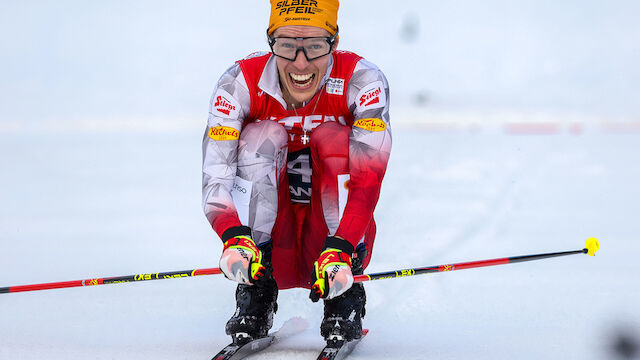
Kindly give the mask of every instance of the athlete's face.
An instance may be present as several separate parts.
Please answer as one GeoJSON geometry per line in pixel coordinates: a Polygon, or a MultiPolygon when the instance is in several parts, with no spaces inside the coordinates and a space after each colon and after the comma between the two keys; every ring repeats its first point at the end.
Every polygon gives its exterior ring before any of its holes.
{"type": "MultiPolygon", "coordinates": [[[[321,80],[327,70],[329,61],[330,54],[310,61],[309,62],[302,51],[298,51],[295,61],[291,61],[277,56],[276,60],[283,96],[288,105],[294,104],[294,106],[299,107],[305,102],[309,101],[314,95],[318,89],[321,80]]],[[[274,37],[328,37],[332,35],[327,30],[317,27],[298,25],[291,25],[278,28],[272,35],[274,37]]],[[[337,45],[337,38],[334,47],[337,45]]]]}

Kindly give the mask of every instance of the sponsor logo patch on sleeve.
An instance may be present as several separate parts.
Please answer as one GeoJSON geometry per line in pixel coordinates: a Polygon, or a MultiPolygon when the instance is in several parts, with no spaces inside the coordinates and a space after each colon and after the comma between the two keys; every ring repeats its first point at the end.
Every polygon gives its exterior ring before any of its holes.
{"type": "Polygon", "coordinates": [[[327,80],[326,87],[326,91],[328,94],[339,95],[343,95],[344,88],[344,84],[345,80],[344,79],[334,78],[330,78],[327,80]]]}
{"type": "Polygon", "coordinates": [[[376,118],[367,118],[365,119],[360,119],[354,122],[353,126],[354,126],[370,131],[376,132],[380,131],[384,131],[386,129],[386,125],[382,119],[376,118]]]}
{"type": "Polygon", "coordinates": [[[386,96],[385,92],[384,85],[381,81],[376,81],[364,87],[358,94],[356,98],[356,103],[358,110],[362,111],[370,109],[383,108],[386,104],[386,96]]]}
{"type": "Polygon", "coordinates": [[[215,94],[213,100],[212,108],[211,110],[213,115],[218,117],[236,119],[239,117],[240,110],[240,106],[237,100],[227,92],[222,89],[218,89],[215,94]]]}
{"type": "Polygon", "coordinates": [[[222,126],[217,126],[209,128],[208,136],[212,139],[218,141],[236,140],[240,138],[239,137],[240,132],[232,127],[222,126]]]}

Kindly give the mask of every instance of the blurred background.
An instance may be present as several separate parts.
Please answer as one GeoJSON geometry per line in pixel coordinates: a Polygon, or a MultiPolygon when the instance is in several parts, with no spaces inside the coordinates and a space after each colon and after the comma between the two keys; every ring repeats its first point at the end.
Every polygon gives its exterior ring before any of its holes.
{"type": "MultiPolygon", "coordinates": [[[[532,1],[342,1],[339,15],[340,48],[356,52],[379,66],[390,82],[394,147],[377,209],[378,237],[369,272],[550,251],[573,250],[591,235],[601,238],[602,249],[596,258],[583,257],[368,284],[368,325],[373,330],[352,358],[395,358],[399,352],[407,359],[496,359],[623,359],[638,358],[640,331],[639,240],[640,184],[640,1],[532,1]]],[[[18,1],[0,0],[0,286],[217,266],[221,245],[203,215],[200,204],[201,146],[212,90],[220,75],[239,58],[267,47],[268,1],[238,1],[18,1]]],[[[114,359],[208,358],[228,341],[222,326],[233,310],[233,284],[219,277],[194,278],[0,296],[0,359],[114,359]]],[[[308,302],[305,290],[282,291],[276,329],[292,316],[309,321],[307,333],[273,347],[273,354],[292,359],[312,358],[323,345],[317,330],[323,309],[308,302]]]]}
{"type": "MultiPolygon", "coordinates": [[[[395,107],[418,108],[412,115],[418,121],[438,120],[426,115],[441,112],[503,114],[523,113],[552,116],[559,119],[639,120],[640,112],[640,47],[639,2],[630,0],[565,2],[524,0],[516,2],[493,0],[480,2],[458,1],[404,1],[397,3],[376,0],[363,3],[359,1],[342,1],[339,17],[341,38],[340,47],[356,52],[377,64],[387,75],[393,91],[392,100],[395,107]]],[[[186,126],[200,126],[206,114],[210,92],[219,75],[236,60],[256,50],[268,50],[265,37],[269,6],[267,1],[226,2],[214,1],[106,1],[88,2],[64,1],[2,1],[0,8],[0,69],[2,77],[0,84],[0,121],[4,129],[54,122],[56,128],[72,123],[76,126],[112,126],[123,123],[133,126],[143,118],[186,126]]]]}

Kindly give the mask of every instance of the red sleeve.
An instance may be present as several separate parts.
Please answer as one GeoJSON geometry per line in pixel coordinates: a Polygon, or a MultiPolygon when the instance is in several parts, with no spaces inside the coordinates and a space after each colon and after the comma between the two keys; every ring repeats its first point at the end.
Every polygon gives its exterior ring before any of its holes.
{"type": "Polygon", "coordinates": [[[342,219],[335,235],[346,239],[355,247],[363,237],[368,226],[373,217],[373,213],[379,197],[382,182],[389,157],[390,143],[390,133],[387,149],[377,149],[354,139],[353,130],[350,139],[350,155],[349,162],[350,170],[349,193],[342,219]]]}
{"type": "Polygon", "coordinates": [[[348,98],[348,104],[350,111],[355,115],[349,138],[349,192],[344,211],[335,235],[346,239],[355,247],[359,243],[373,218],[373,213],[379,197],[382,182],[386,169],[391,149],[391,132],[389,114],[389,90],[388,83],[382,72],[373,64],[363,59],[358,62],[349,83],[348,98]]]}

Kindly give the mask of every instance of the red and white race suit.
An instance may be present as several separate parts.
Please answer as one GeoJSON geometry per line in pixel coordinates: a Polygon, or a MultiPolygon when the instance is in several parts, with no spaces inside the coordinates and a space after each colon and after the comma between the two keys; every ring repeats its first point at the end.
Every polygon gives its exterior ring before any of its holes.
{"type": "Polygon", "coordinates": [[[391,132],[389,118],[389,87],[383,73],[373,64],[351,52],[335,51],[331,56],[328,69],[315,96],[300,108],[288,110],[281,91],[275,57],[270,53],[257,53],[239,61],[226,71],[220,79],[211,99],[207,128],[203,139],[203,208],[209,222],[219,236],[230,227],[244,225],[251,227],[254,239],[258,245],[272,239],[274,276],[280,288],[308,287],[313,264],[319,255],[327,235],[343,237],[355,247],[364,242],[367,252],[363,267],[369,263],[375,234],[374,211],[391,149],[391,132]]]}

